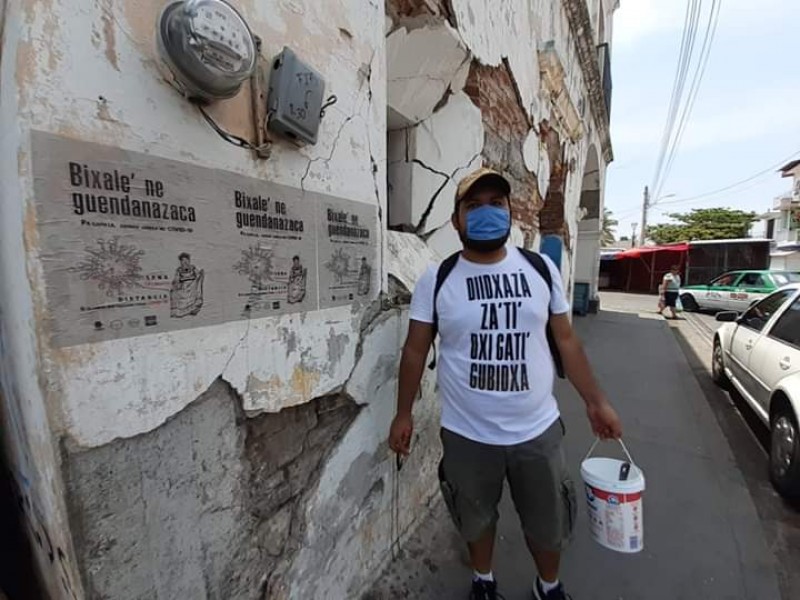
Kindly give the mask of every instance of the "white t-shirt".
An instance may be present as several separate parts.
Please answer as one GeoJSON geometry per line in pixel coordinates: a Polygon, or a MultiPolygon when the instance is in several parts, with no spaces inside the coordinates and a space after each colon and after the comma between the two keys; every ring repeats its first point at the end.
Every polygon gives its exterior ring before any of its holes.
{"type": "Polygon", "coordinates": [[[681,280],[680,275],[675,275],[669,272],[663,277],[663,283],[665,287],[665,291],[676,292],[680,290],[681,286],[681,280]]]}
{"type": "MultiPolygon", "coordinates": [[[[461,257],[444,282],[437,297],[438,326],[440,338],[438,358],[438,381],[442,403],[442,427],[472,440],[493,445],[513,445],[538,437],[560,416],[553,392],[555,371],[545,333],[549,313],[562,314],[570,310],[564,295],[561,275],[552,261],[544,257],[552,276],[552,296],[545,281],[515,247],[508,246],[507,256],[501,261],[493,264],[472,263],[461,257]]],[[[433,324],[433,302],[437,265],[429,268],[418,281],[411,301],[410,319],[433,324]]]]}

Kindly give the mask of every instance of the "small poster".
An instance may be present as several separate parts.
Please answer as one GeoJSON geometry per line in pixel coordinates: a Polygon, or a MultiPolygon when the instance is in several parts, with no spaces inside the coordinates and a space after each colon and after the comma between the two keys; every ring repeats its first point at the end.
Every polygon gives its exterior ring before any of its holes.
{"type": "Polygon", "coordinates": [[[302,198],[300,190],[272,184],[268,187],[261,184],[264,193],[256,193],[250,189],[238,189],[233,193],[236,229],[238,233],[237,253],[231,267],[236,279],[232,289],[237,289],[236,305],[240,317],[258,317],[289,312],[297,312],[317,309],[315,208],[313,199],[302,198]]]}
{"type": "Polygon", "coordinates": [[[377,227],[377,211],[375,207],[361,203],[322,197],[318,205],[317,227],[320,232],[318,253],[319,259],[320,307],[330,307],[370,301],[377,295],[378,282],[377,227]]]}

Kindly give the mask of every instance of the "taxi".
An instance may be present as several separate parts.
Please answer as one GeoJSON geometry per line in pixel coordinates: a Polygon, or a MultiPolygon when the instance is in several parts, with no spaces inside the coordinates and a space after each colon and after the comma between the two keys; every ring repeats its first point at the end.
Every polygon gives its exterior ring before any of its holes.
{"type": "Polygon", "coordinates": [[[695,311],[699,310],[744,312],[755,302],[764,298],[781,287],[793,283],[800,283],[800,273],[787,271],[765,270],[744,270],[726,272],[705,285],[695,285],[682,287],[680,291],[680,298],[684,310],[695,311]]]}

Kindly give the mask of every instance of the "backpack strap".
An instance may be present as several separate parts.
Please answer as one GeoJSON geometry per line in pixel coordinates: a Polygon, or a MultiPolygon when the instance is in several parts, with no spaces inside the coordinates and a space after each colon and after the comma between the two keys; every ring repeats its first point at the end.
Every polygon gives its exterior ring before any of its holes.
{"type": "MultiPolygon", "coordinates": [[[[553,284],[551,272],[545,261],[540,254],[521,247],[518,249],[522,255],[532,266],[547,284],[548,289],[552,296],[552,288],[553,284]]],[[[548,344],[553,360],[556,373],[559,378],[564,379],[565,375],[564,371],[562,358],[554,337],[549,321],[546,327],[546,336],[548,344]]],[[[552,314],[549,310],[549,302],[548,305],[548,313],[552,314]]]]}
{"type": "MultiPolygon", "coordinates": [[[[439,292],[444,282],[455,267],[458,261],[460,255],[460,251],[454,253],[441,262],[437,270],[433,298],[433,340],[438,334],[438,319],[437,300],[439,292]]],[[[434,344],[434,355],[428,367],[434,369],[437,361],[436,348],[434,344]]]]}

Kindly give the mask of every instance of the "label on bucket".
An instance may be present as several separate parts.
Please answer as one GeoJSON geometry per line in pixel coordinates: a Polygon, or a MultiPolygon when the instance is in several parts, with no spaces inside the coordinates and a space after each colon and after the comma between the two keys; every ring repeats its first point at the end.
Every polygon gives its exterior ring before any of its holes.
{"type": "Polygon", "coordinates": [[[642,492],[628,494],[612,493],[587,485],[585,485],[589,513],[590,527],[593,538],[602,545],[613,550],[630,553],[642,551],[643,545],[642,492]]]}

